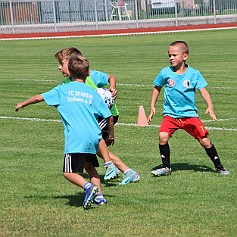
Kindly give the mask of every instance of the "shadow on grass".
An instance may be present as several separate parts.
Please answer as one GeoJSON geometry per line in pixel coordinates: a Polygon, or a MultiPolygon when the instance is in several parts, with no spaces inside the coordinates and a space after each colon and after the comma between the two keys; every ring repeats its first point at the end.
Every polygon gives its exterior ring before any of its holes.
{"type": "Polygon", "coordinates": [[[172,171],[173,172],[181,170],[192,170],[198,172],[215,172],[215,170],[210,168],[210,167],[203,165],[196,165],[185,163],[172,163],[171,167],[172,171]]]}
{"type": "MultiPolygon", "coordinates": [[[[83,206],[83,202],[85,197],[85,192],[82,192],[78,193],[74,195],[57,196],[56,196],[53,198],[60,199],[68,199],[68,203],[66,205],[77,207],[81,207],[83,206]]],[[[104,195],[105,199],[107,197],[113,197],[110,195],[104,195]]],[[[95,203],[94,206],[96,206],[95,203]]]]}
{"type": "Polygon", "coordinates": [[[78,207],[82,207],[83,202],[85,197],[85,192],[81,191],[83,192],[73,195],[68,195],[56,196],[44,195],[46,196],[40,195],[35,195],[25,196],[25,198],[30,199],[35,199],[39,201],[40,200],[46,200],[45,202],[47,202],[47,200],[53,199],[66,199],[69,201],[66,204],[66,205],[78,207]]]}
{"type": "Polygon", "coordinates": [[[85,197],[85,192],[81,192],[74,195],[70,195],[58,196],[53,197],[56,199],[68,199],[68,203],[67,201],[66,205],[77,207],[82,207],[83,202],[85,197]]]}
{"type": "Polygon", "coordinates": [[[215,172],[214,170],[207,166],[203,165],[196,165],[185,163],[174,163],[171,165],[172,171],[176,172],[174,171],[183,170],[192,170],[198,172],[215,172]]]}
{"type": "MultiPolygon", "coordinates": [[[[42,200],[53,199],[66,199],[69,201],[65,204],[67,205],[77,207],[82,207],[86,192],[81,188],[81,192],[79,192],[74,195],[65,195],[59,196],[41,195],[32,195],[26,196],[23,198],[32,199],[42,200]]],[[[101,182],[101,183],[108,187],[115,186],[119,185],[118,184],[118,180],[116,179],[111,180],[107,181],[104,181],[103,176],[100,176],[101,182]]],[[[81,174],[87,181],[88,179],[88,175],[86,174],[81,174]]],[[[114,197],[112,196],[107,194],[106,196],[104,193],[104,197],[114,197]]]]}
{"type": "MultiPolygon", "coordinates": [[[[98,175],[100,176],[101,184],[105,185],[106,187],[110,187],[117,186],[120,181],[120,178],[118,177],[115,178],[110,180],[105,181],[104,178],[104,176],[102,175],[98,175]]],[[[89,180],[89,177],[87,173],[83,173],[79,174],[81,175],[87,180],[89,180]]]]}
{"type": "MultiPolygon", "coordinates": [[[[83,202],[85,197],[85,192],[81,191],[83,192],[76,193],[75,195],[68,195],[56,196],[44,195],[46,196],[40,195],[34,195],[26,196],[23,198],[32,199],[41,200],[58,199],[66,199],[69,201],[64,205],[67,205],[75,207],[81,207],[83,206],[83,202]]],[[[104,195],[105,199],[107,197],[113,197],[115,196],[109,195],[104,195]]]]}

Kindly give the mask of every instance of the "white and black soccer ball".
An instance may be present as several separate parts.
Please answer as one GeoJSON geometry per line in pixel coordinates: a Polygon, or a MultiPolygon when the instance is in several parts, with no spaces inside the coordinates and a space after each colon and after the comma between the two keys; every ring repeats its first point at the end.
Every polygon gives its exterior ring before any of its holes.
{"type": "Polygon", "coordinates": [[[97,88],[96,90],[99,95],[100,93],[100,95],[108,107],[110,109],[111,109],[114,103],[114,99],[110,90],[106,88],[97,88]]]}

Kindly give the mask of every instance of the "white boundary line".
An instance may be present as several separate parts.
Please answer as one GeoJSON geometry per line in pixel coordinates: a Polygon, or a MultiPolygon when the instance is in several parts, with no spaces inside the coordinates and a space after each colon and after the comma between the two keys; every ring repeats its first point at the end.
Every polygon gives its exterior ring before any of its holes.
{"type": "MultiPolygon", "coordinates": [[[[28,121],[43,122],[56,122],[60,123],[61,121],[62,120],[53,119],[49,119],[31,118],[24,118],[18,117],[4,116],[0,116],[0,119],[5,119],[22,120],[28,121]]],[[[209,130],[213,130],[230,131],[237,131],[237,128],[228,128],[210,127],[205,127],[209,130]]],[[[206,123],[210,122],[227,121],[232,120],[236,120],[237,118],[232,118],[230,119],[218,119],[217,121],[211,120],[202,120],[202,122],[206,122],[206,123]]],[[[116,126],[137,126],[137,124],[131,123],[117,123],[116,126]]],[[[160,127],[160,125],[148,125],[148,127],[160,127]]]]}
{"type": "MultiPolygon", "coordinates": [[[[129,86],[134,87],[154,87],[154,83],[153,85],[151,84],[149,85],[148,83],[147,85],[143,84],[129,84],[117,83],[117,86],[124,86],[131,87],[129,86]]],[[[210,87],[208,88],[217,89],[225,89],[236,90],[237,88],[237,87],[210,87]]]]}
{"type": "Polygon", "coordinates": [[[42,122],[61,122],[61,120],[53,119],[48,119],[32,118],[26,118],[28,117],[24,118],[19,117],[7,116],[0,116],[1,119],[6,119],[21,120],[31,121],[42,122]]]}
{"type": "MultiPolygon", "coordinates": [[[[154,84],[146,84],[148,85],[142,84],[135,84],[121,83],[117,83],[117,86],[132,87],[154,87],[154,84]]],[[[63,80],[59,79],[58,80],[48,79],[43,80],[41,79],[36,79],[31,81],[40,82],[55,82],[59,83],[63,80]]],[[[213,87],[209,86],[208,88],[215,89],[219,89],[236,90],[237,88],[237,87],[229,87],[231,86],[225,87],[213,87]]],[[[28,81],[28,79],[16,79],[18,78],[12,80],[23,81],[28,81]]],[[[7,79],[1,78],[1,80],[9,80],[7,79]]]]}
{"type": "Polygon", "coordinates": [[[37,37],[19,38],[0,38],[0,41],[13,40],[36,40],[55,39],[76,38],[89,37],[99,37],[118,36],[122,36],[137,35],[156,34],[174,33],[187,32],[203,31],[214,30],[219,30],[236,29],[237,27],[233,26],[235,27],[229,27],[211,28],[205,28],[199,29],[177,30],[163,31],[159,31],[141,32],[121,33],[111,34],[100,34],[88,35],[84,35],[64,36],[60,36],[42,37],[37,37]]]}

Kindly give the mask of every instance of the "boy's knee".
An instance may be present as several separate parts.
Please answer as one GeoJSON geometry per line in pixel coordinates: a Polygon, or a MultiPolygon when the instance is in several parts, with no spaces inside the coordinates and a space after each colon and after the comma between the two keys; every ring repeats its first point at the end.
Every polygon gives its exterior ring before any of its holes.
{"type": "Polygon", "coordinates": [[[212,147],[212,144],[209,138],[207,137],[203,138],[199,138],[199,141],[201,145],[203,148],[207,149],[212,147]]]}
{"type": "Polygon", "coordinates": [[[69,178],[71,173],[65,172],[63,174],[64,178],[68,179],[69,178]]]}
{"type": "Polygon", "coordinates": [[[164,132],[160,132],[159,135],[159,142],[162,146],[163,145],[167,144],[170,137],[168,133],[164,132]]]}

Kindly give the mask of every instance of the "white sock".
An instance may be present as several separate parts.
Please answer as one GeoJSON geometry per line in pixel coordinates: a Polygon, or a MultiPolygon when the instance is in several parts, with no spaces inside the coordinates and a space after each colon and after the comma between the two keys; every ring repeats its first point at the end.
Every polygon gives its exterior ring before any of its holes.
{"type": "Polygon", "coordinates": [[[126,174],[131,170],[133,169],[129,169],[125,171],[124,170],[124,174],[126,174]]]}
{"type": "Polygon", "coordinates": [[[91,187],[93,185],[91,183],[87,182],[83,185],[84,190],[85,190],[91,187]]]}
{"type": "Polygon", "coordinates": [[[111,161],[107,162],[105,162],[104,165],[106,168],[110,165],[113,165],[113,162],[111,161]]]}

